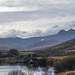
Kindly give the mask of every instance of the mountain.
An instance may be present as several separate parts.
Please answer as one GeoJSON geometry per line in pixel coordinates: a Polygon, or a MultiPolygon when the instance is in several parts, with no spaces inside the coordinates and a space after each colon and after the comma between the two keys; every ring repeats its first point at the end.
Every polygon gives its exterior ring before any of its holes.
{"type": "Polygon", "coordinates": [[[55,39],[63,42],[64,41],[70,40],[74,38],[75,38],[75,30],[71,29],[67,31],[63,30],[62,30],[51,39],[55,39]]]}
{"type": "Polygon", "coordinates": [[[0,38],[0,46],[20,46],[25,47],[36,42],[40,41],[41,39],[41,37],[36,37],[24,39],[20,38],[15,37],[17,38],[0,38]]]}
{"type": "Polygon", "coordinates": [[[60,31],[60,32],[54,35],[47,36],[41,37],[41,38],[40,41],[34,43],[28,46],[27,48],[35,49],[36,48],[41,48],[45,47],[52,46],[59,44],[62,42],[73,39],[74,37],[75,39],[75,30],[71,29],[67,31],[63,30],[60,31]],[[43,40],[42,42],[41,40],[42,38],[43,40]]]}
{"type": "Polygon", "coordinates": [[[19,47],[20,46],[24,48],[34,49],[39,48],[48,47],[49,46],[53,46],[65,41],[70,40],[74,38],[75,38],[75,30],[71,29],[67,31],[63,30],[62,30],[58,33],[54,35],[50,35],[41,37],[33,37],[25,39],[19,38],[18,37],[14,38],[0,38],[0,46],[18,46],[19,47]]]}
{"type": "Polygon", "coordinates": [[[33,49],[35,49],[47,47],[50,46],[48,47],[56,45],[60,43],[60,41],[52,40],[43,40],[42,38],[42,40],[38,42],[28,46],[27,48],[30,49],[28,48],[33,49]]]}
{"type": "Polygon", "coordinates": [[[11,49],[17,49],[19,51],[25,51],[29,50],[23,47],[15,46],[0,46],[0,51],[7,51],[11,49]]]}
{"type": "Polygon", "coordinates": [[[40,56],[62,56],[63,54],[64,56],[71,55],[72,56],[72,55],[75,55],[75,39],[72,39],[73,40],[66,41],[58,45],[52,47],[47,47],[47,48],[38,49],[34,51],[40,56]],[[68,53],[65,53],[65,52],[68,52],[68,53]],[[74,53],[73,50],[74,50],[74,53]],[[69,51],[70,51],[70,52],[69,51]],[[71,51],[72,51],[72,52],[71,51]],[[71,53],[70,53],[71,52],[71,53]]]}

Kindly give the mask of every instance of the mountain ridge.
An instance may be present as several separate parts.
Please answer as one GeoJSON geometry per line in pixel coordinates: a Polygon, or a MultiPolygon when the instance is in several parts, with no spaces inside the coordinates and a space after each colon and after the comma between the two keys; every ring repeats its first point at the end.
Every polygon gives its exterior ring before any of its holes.
{"type": "Polygon", "coordinates": [[[74,37],[75,39],[75,30],[71,29],[67,31],[63,30],[62,30],[58,33],[54,35],[51,35],[39,37],[33,37],[24,39],[16,37],[17,38],[11,38],[13,37],[9,38],[0,38],[0,46],[20,46],[25,48],[29,48],[30,49],[35,48],[35,49],[40,47],[40,48],[44,47],[53,46],[59,44],[59,41],[61,43],[62,42],[73,39],[74,37]],[[53,40],[54,44],[52,45],[51,41],[53,40]],[[39,47],[40,42],[41,44],[39,47]],[[50,40],[50,44],[49,42],[50,40]],[[33,46],[34,44],[34,48],[33,46]],[[41,41],[42,40],[44,41],[41,41]],[[48,40],[49,40],[49,41],[48,42],[48,40]],[[56,42],[57,42],[57,43],[56,44],[56,42]],[[32,47],[31,48],[31,46],[32,46],[32,47]]]}

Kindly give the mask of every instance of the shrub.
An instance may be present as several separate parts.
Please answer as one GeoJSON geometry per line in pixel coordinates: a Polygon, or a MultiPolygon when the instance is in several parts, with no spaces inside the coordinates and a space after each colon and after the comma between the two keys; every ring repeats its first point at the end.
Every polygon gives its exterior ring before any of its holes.
{"type": "Polygon", "coordinates": [[[0,50],[0,56],[2,56],[2,52],[0,50]]]}
{"type": "Polygon", "coordinates": [[[10,56],[18,56],[19,54],[18,50],[14,49],[10,49],[12,50],[9,50],[7,54],[10,56]]]}
{"type": "Polygon", "coordinates": [[[51,60],[46,63],[50,66],[53,66],[54,62],[54,61],[51,60]]]}
{"type": "Polygon", "coordinates": [[[38,62],[39,66],[46,66],[47,64],[47,59],[43,58],[41,59],[39,59],[38,62]]]}
{"type": "Polygon", "coordinates": [[[75,57],[70,57],[66,58],[62,60],[55,63],[54,62],[54,67],[57,73],[62,72],[75,70],[75,57]]]}

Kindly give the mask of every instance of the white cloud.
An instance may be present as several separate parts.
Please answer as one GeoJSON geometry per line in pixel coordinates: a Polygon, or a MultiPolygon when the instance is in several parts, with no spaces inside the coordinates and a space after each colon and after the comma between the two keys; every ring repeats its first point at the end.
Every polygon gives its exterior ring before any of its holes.
{"type": "Polygon", "coordinates": [[[0,12],[6,12],[19,11],[31,11],[38,10],[38,7],[32,7],[34,8],[28,7],[12,7],[0,6],[0,12]]]}

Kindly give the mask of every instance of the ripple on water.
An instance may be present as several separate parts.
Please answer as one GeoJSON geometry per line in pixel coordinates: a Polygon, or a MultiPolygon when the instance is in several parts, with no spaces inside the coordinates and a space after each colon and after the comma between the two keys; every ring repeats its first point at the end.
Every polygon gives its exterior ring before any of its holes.
{"type": "Polygon", "coordinates": [[[25,66],[15,65],[9,66],[11,65],[5,65],[3,66],[4,65],[0,66],[0,75],[7,75],[8,73],[9,72],[15,70],[22,70],[22,72],[23,72],[27,75],[32,75],[30,74],[35,75],[54,75],[54,68],[49,68],[46,72],[44,68],[38,67],[37,69],[33,70],[34,69],[29,69],[29,68],[25,66]]]}

